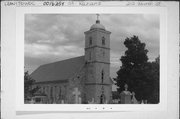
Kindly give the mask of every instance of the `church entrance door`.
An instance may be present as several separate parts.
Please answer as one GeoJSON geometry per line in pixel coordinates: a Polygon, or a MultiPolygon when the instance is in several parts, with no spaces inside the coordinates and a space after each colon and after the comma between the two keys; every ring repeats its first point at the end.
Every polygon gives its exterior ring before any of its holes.
{"type": "Polygon", "coordinates": [[[104,104],[105,102],[105,95],[103,93],[100,97],[100,104],[104,104]]]}

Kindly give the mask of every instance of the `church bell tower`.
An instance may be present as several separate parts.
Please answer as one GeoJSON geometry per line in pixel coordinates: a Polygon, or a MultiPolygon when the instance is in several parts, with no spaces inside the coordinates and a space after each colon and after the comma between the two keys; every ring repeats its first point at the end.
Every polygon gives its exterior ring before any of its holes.
{"type": "Polygon", "coordinates": [[[90,30],[86,31],[85,34],[85,54],[86,68],[85,89],[86,93],[85,98],[86,96],[86,101],[93,102],[97,104],[99,104],[110,103],[112,96],[111,91],[112,93],[112,82],[110,78],[110,36],[111,32],[107,31],[103,25],[101,23],[100,25],[99,15],[97,15],[97,18],[96,23],[91,26],[90,30]]]}

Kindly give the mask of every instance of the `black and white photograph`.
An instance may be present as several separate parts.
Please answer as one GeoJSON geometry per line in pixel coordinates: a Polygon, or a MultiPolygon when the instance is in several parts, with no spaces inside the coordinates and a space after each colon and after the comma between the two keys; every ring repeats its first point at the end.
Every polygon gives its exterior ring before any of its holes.
{"type": "Polygon", "coordinates": [[[1,94],[0,98],[1,102],[1,118],[6,119],[90,119],[175,119],[179,118],[179,2],[151,1],[2,1],[1,5],[2,9],[1,14],[1,59],[1,94]]]}
{"type": "Polygon", "coordinates": [[[24,93],[24,104],[159,104],[160,102],[160,22],[160,18],[159,14],[104,14],[98,13],[96,14],[25,14],[24,17],[24,93]]]}

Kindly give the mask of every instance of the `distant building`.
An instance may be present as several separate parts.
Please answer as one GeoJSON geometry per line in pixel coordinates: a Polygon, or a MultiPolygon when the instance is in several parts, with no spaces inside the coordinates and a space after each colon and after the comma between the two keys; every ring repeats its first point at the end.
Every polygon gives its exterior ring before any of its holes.
{"type": "Polygon", "coordinates": [[[100,24],[100,20],[97,19],[95,24],[91,26],[90,30],[85,32],[85,55],[83,56],[73,58],[69,59],[48,64],[43,65],[36,69],[31,75],[32,78],[36,80],[35,86],[39,86],[41,92],[47,96],[47,103],[64,103],[68,104],[81,103],[85,104],[89,102],[98,104],[111,103],[112,99],[112,81],[110,77],[110,36],[111,32],[107,31],[104,26],[100,24]]]}

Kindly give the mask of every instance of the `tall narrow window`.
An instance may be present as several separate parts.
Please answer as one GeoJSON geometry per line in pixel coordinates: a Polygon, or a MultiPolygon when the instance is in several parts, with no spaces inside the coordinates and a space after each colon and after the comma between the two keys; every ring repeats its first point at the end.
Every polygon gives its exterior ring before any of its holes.
{"type": "Polygon", "coordinates": [[[53,96],[53,87],[51,87],[50,94],[51,99],[53,96]]]}
{"type": "Polygon", "coordinates": [[[89,37],[89,45],[92,45],[92,37],[89,37]]]}
{"type": "Polygon", "coordinates": [[[101,76],[101,81],[103,84],[104,78],[104,71],[102,69],[101,76]]]}
{"type": "Polygon", "coordinates": [[[67,86],[65,84],[64,87],[64,92],[61,92],[64,94],[62,96],[63,100],[66,100],[67,86]]]}
{"type": "Polygon", "coordinates": [[[54,95],[56,98],[57,92],[57,87],[55,85],[54,90],[54,95]]]}
{"type": "Polygon", "coordinates": [[[45,93],[45,85],[43,88],[43,93],[45,93]]]}
{"type": "Polygon", "coordinates": [[[47,95],[49,95],[49,86],[47,86],[46,91],[47,95]]]}
{"type": "Polygon", "coordinates": [[[105,45],[105,39],[106,38],[102,37],[102,45],[105,45]]]}
{"type": "Polygon", "coordinates": [[[61,87],[59,87],[59,99],[62,99],[61,92],[61,87]]]}

